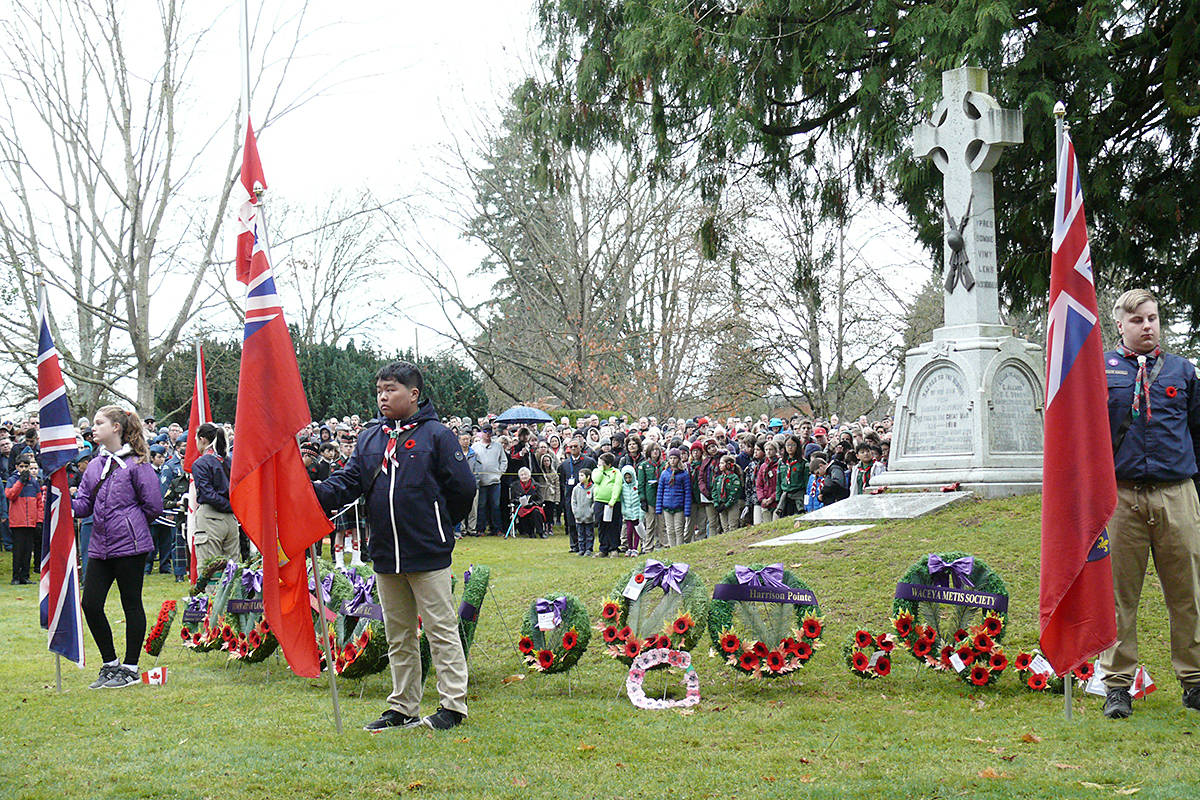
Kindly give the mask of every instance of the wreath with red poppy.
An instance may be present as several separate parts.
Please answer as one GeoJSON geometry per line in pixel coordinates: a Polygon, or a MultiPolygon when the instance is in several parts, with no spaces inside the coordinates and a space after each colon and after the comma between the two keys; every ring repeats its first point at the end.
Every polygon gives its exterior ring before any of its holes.
{"type": "MultiPolygon", "coordinates": [[[[1019,679],[1025,688],[1034,692],[1063,693],[1065,686],[1064,677],[1056,676],[1049,664],[1042,659],[1040,651],[1036,649],[1018,654],[1013,660],[1011,666],[1017,673],[1019,679]]],[[[1085,662],[1072,670],[1072,674],[1079,682],[1084,688],[1095,673],[1094,663],[1085,662]]]]}
{"type": "Polygon", "coordinates": [[[151,656],[158,657],[166,640],[176,614],[177,604],[175,600],[167,600],[162,604],[154,625],[148,633],[144,646],[145,652],[151,656]]]}
{"type": "MultiPolygon", "coordinates": [[[[892,630],[898,643],[923,665],[934,670],[955,670],[950,658],[963,644],[983,633],[997,648],[1004,637],[1007,619],[1006,613],[974,606],[948,605],[897,598],[893,602],[892,630]]],[[[969,579],[975,591],[1009,597],[1004,580],[982,560],[975,557],[969,579]]],[[[908,569],[900,579],[900,583],[928,585],[934,582],[928,568],[927,555],[908,569]]],[[[939,554],[943,562],[950,563],[969,555],[962,552],[939,554]]]]}
{"type": "Polygon", "coordinates": [[[522,624],[521,636],[517,643],[517,648],[528,667],[533,671],[548,674],[567,672],[577,663],[586,650],[591,637],[588,612],[582,602],[572,595],[563,593],[553,593],[545,596],[550,599],[562,598],[565,602],[565,610],[562,614],[560,622],[551,629],[544,631],[538,628],[537,600],[532,602],[522,624]]]}
{"type": "MultiPolygon", "coordinates": [[[[791,673],[807,664],[821,644],[823,618],[818,604],[771,604],[713,599],[709,606],[708,628],[714,650],[730,668],[752,677],[775,678],[791,673]],[[755,607],[767,606],[767,615],[775,618],[769,621],[758,616],[755,607]]],[[[790,588],[811,591],[805,582],[788,570],[784,570],[782,582],[790,588]]],[[[730,570],[719,583],[737,584],[736,570],[730,570]]],[[[762,565],[752,565],[751,569],[762,569],[762,565]]]]}
{"type": "Polygon", "coordinates": [[[691,651],[702,639],[708,616],[709,600],[707,588],[694,570],[689,569],[680,584],[681,592],[670,590],[664,594],[658,586],[643,591],[635,602],[624,595],[626,586],[644,576],[645,564],[627,573],[615,586],[609,598],[603,601],[600,621],[594,629],[601,634],[607,655],[627,665],[643,651],[653,649],[691,651]],[[657,605],[649,609],[644,601],[661,598],[657,605]]]}
{"type": "Polygon", "coordinates": [[[864,629],[860,629],[854,633],[843,647],[843,654],[846,664],[852,673],[864,680],[885,677],[890,674],[892,665],[891,658],[898,641],[897,637],[889,632],[874,634],[864,629]]]}

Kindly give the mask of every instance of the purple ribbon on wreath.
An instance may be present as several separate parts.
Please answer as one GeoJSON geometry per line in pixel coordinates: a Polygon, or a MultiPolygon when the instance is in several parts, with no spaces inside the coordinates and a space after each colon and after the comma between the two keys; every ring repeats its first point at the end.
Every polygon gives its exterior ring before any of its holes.
{"type": "Polygon", "coordinates": [[[928,554],[928,569],[935,585],[948,586],[952,578],[955,588],[973,587],[970,576],[974,568],[974,556],[964,556],[951,562],[946,562],[939,556],[935,554],[928,554]]]}
{"type": "Polygon", "coordinates": [[[472,563],[464,573],[463,579],[464,587],[470,580],[472,575],[473,565],[472,563]]]}
{"type": "Polygon", "coordinates": [[[357,607],[361,605],[373,603],[372,596],[372,592],[375,586],[375,577],[371,576],[364,579],[355,572],[351,572],[347,574],[351,581],[354,593],[350,601],[351,607],[357,607]]]}
{"type": "Polygon", "coordinates": [[[782,563],[776,563],[757,570],[747,567],[738,565],[734,567],[735,576],[739,584],[745,585],[760,586],[783,589],[790,588],[783,582],[784,568],[782,563]]]}
{"type": "Polygon", "coordinates": [[[190,617],[196,615],[202,617],[207,613],[208,605],[208,597],[205,595],[198,595],[189,598],[187,604],[184,615],[190,617]]]}
{"type": "Polygon", "coordinates": [[[535,602],[535,614],[540,615],[550,613],[552,614],[553,627],[557,627],[561,625],[563,616],[567,608],[567,601],[564,595],[553,601],[545,598],[538,598],[535,602]]]}
{"type": "Polygon", "coordinates": [[[233,578],[238,566],[234,561],[227,561],[226,565],[221,577],[220,584],[222,586],[228,585],[233,578]]]}
{"type": "Polygon", "coordinates": [[[689,572],[689,565],[685,563],[673,563],[669,568],[661,562],[654,559],[648,559],[642,574],[646,577],[646,591],[655,586],[662,588],[665,594],[672,590],[682,595],[682,583],[689,572]]]}
{"type": "Polygon", "coordinates": [[[248,570],[243,571],[241,578],[241,582],[244,590],[247,595],[261,594],[263,586],[263,575],[261,570],[248,570]]]}
{"type": "MultiPolygon", "coordinates": [[[[322,602],[328,602],[331,596],[331,591],[333,583],[333,576],[331,572],[322,578],[322,602]]],[[[314,577],[310,575],[308,581],[308,588],[310,592],[316,593],[316,587],[314,577]]]]}

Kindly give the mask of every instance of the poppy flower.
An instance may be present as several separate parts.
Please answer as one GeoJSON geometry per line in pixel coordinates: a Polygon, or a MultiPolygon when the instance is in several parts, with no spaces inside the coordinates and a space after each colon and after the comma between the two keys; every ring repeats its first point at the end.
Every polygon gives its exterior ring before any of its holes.
{"type": "Polygon", "coordinates": [[[673,650],[668,653],[667,661],[670,666],[681,667],[683,666],[685,658],[684,653],[673,650]]]}
{"type": "Polygon", "coordinates": [[[549,668],[554,663],[554,655],[550,650],[542,649],[537,654],[537,661],[540,668],[544,670],[549,668]]]}
{"type": "Polygon", "coordinates": [[[225,623],[221,628],[221,635],[228,638],[232,637],[233,634],[231,626],[225,623]]]}
{"type": "Polygon", "coordinates": [[[992,654],[989,660],[989,666],[992,671],[999,672],[1003,671],[1008,665],[1008,661],[1002,652],[997,652],[992,654]]]}
{"type": "Polygon", "coordinates": [[[618,640],[618,632],[615,626],[609,625],[602,632],[602,638],[607,643],[612,643],[618,640]]]}
{"type": "Polygon", "coordinates": [[[630,626],[625,626],[618,630],[616,635],[618,640],[625,641],[631,636],[632,632],[630,626]]]}
{"type": "Polygon", "coordinates": [[[897,634],[903,637],[909,636],[912,630],[912,618],[908,615],[902,615],[894,620],[894,626],[897,634]]]}
{"type": "Polygon", "coordinates": [[[759,657],[755,655],[753,651],[747,651],[741,655],[739,662],[739,666],[744,670],[751,672],[755,671],[758,667],[759,663],[759,657]]]}
{"type": "Polygon", "coordinates": [[[1082,681],[1088,681],[1094,674],[1094,666],[1088,662],[1085,663],[1076,668],[1072,671],[1074,675],[1082,681]]]}
{"type": "Polygon", "coordinates": [[[533,652],[534,646],[531,637],[522,637],[518,643],[518,648],[521,653],[527,655],[533,652]]]}
{"type": "Polygon", "coordinates": [[[628,657],[636,657],[641,651],[641,647],[636,638],[626,641],[624,651],[624,655],[628,657]]]}
{"type": "Polygon", "coordinates": [[[931,652],[932,646],[928,640],[923,639],[919,639],[913,646],[912,649],[913,655],[919,658],[924,658],[931,652]]]}
{"type": "Polygon", "coordinates": [[[807,617],[802,624],[802,632],[803,636],[810,639],[814,639],[821,635],[822,629],[822,625],[821,621],[813,617],[807,617]]]}
{"type": "Polygon", "coordinates": [[[197,633],[193,634],[192,641],[193,644],[198,645],[201,643],[201,634],[197,633]]]}
{"type": "Polygon", "coordinates": [[[863,648],[873,647],[874,643],[874,639],[867,631],[859,630],[854,635],[856,646],[863,648]]]}
{"type": "Polygon", "coordinates": [[[356,658],[358,654],[358,651],[353,644],[347,644],[342,653],[344,658],[347,663],[353,662],[356,658]]]}
{"type": "Polygon", "coordinates": [[[677,618],[672,625],[672,631],[676,634],[681,635],[686,633],[694,625],[689,615],[685,614],[677,618]]]}
{"type": "Polygon", "coordinates": [[[615,619],[619,616],[620,608],[615,602],[606,602],[602,609],[602,618],[607,619],[615,619]]]}
{"type": "Polygon", "coordinates": [[[994,644],[990,636],[983,632],[979,632],[974,638],[972,644],[975,649],[980,652],[987,652],[991,650],[994,644]]]}
{"type": "Polygon", "coordinates": [[[578,641],[578,636],[575,630],[569,630],[563,635],[562,644],[564,650],[569,651],[575,647],[578,641]]]}
{"type": "Polygon", "coordinates": [[[990,678],[990,674],[987,668],[981,665],[976,665],[971,669],[970,676],[970,682],[977,686],[982,686],[987,684],[990,678]]]}
{"type": "Polygon", "coordinates": [[[643,583],[645,579],[644,573],[639,573],[634,576],[634,581],[639,584],[643,583]]]}
{"type": "Polygon", "coordinates": [[[984,619],[983,624],[986,633],[994,638],[1000,634],[1003,628],[1003,624],[999,617],[990,615],[984,619]]]}
{"type": "Polygon", "coordinates": [[[667,649],[671,649],[672,645],[670,637],[666,635],[658,635],[655,639],[653,647],[656,648],[667,649]]]}
{"type": "Polygon", "coordinates": [[[865,654],[861,652],[854,652],[852,659],[852,665],[855,670],[862,672],[868,668],[869,660],[865,654]]]}
{"type": "Polygon", "coordinates": [[[265,618],[261,623],[261,630],[265,633],[270,631],[270,627],[265,618]]]}
{"type": "Polygon", "coordinates": [[[253,648],[257,648],[261,643],[260,638],[256,631],[252,630],[247,637],[247,641],[249,645],[253,648]]]}
{"type": "Polygon", "coordinates": [[[879,676],[887,676],[890,672],[890,659],[886,656],[881,656],[876,661],[874,669],[879,676]]]}
{"type": "Polygon", "coordinates": [[[1031,674],[1028,679],[1027,684],[1030,688],[1036,691],[1041,691],[1046,689],[1048,682],[1047,675],[1042,673],[1031,674]]]}
{"type": "Polygon", "coordinates": [[[739,638],[734,633],[730,632],[723,635],[720,639],[720,648],[726,653],[733,653],[740,649],[741,645],[739,638]]]}
{"type": "Polygon", "coordinates": [[[1169,386],[1165,388],[1165,393],[1168,398],[1173,398],[1177,396],[1177,388],[1174,386],[1169,386]]]}
{"type": "Polygon", "coordinates": [[[785,653],[794,654],[798,653],[799,643],[798,641],[791,637],[786,637],[781,642],[780,649],[785,653]]]}
{"type": "Polygon", "coordinates": [[[947,645],[941,649],[939,656],[940,660],[943,665],[948,667],[950,655],[954,652],[954,647],[947,645]]]}
{"type": "Polygon", "coordinates": [[[181,628],[181,638],[186,641],[191,638],[190,630],[186,627],[181,628]]]}
{"type": "Polygon", "coordinates": [[[919,638],[927,641],[931,644],[937,640],[937,630],[932,626],[925,625],[921,628],[919,638]]]}
{"type": "Polygon", "coordinates": [[[776,650],[772,650],[767,654],[766,662],[769,669],[773,672],[778,672],[786,665],[786,660],[782,653],[776,650]]]}
{"type": "Polygon", "coordinates": [[[954,637],[955,643],[960,642],[967,638],[968,635],[966,630],[960,628],[955,632],[954,637]]]}
{"type": "Polygon", "coordinates": [[[894,647],[894,643],[890,636],[881,633],[876,640],[877,647],[886,653],[890,653],[894,647]]]}
{"type": "Polygon", "coordinates": [[[412,449],[415,445],[415,441],[411,439],[405,441],[404,446],[407,449],[412,449]]]}
{"type": "Polygon", "coordinates": [[[764,658],[769,654],[769,649],[762,641],[756,641],[752,647],[752,652],[760,659],[764,658]]]}
{"type": "Polygon", "coordinates": [[[805,662],[812,656],[812,646],[805,642],[799,642],[795,651],[795,654],[801,662],[805,662]]]}
{"type": "Polygon", "coordinates": [[[1016,657],[1013,663],[1014,668],[1018,671],[1025,671],[1029,668],[1032,658],[1031,654],[1023,652],[1016,657]]]}
{"type": "Polygon", "coordinates": [[[965,665],[969,666],[974,662],[975,654],[971,648],[965,646],[958,649],[957,654],[964,664],[965,665]]]}
{"type": "Polygon", "coordinates": [[[335,661],[335,669],[337,673],[341,673],[344,669],[345,665],[345,661],[339,656],[335,661]]]}

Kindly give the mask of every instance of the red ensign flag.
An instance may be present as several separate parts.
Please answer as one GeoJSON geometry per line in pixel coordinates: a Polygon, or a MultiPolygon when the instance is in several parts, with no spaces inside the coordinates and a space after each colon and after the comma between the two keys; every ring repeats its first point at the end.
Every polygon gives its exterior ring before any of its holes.
{"type": "MultiPolygon", "coordinates": [[[[247,534],[263,555],[263,589],[264,615],[296,675],[319,677],[319,659],[311,615],[305,555],[307,548],[333,530],[317,499],[300,455],[296,435],[311,421],[293,346],[276,290],[265,246],[266,233],[256,196],[252,192],[240,211],[237,275],[247,285],[244,336],[237,400],[230,494],[232,508],[247,534]]],[[[253,137],[249,133],[242,174],[266,186],[253,137]]]]}
{"type": "Polygon", "coordinates": [[[1111,448],[1107,444],[1108,417],[1102,336],[1086,227],[1082,191],[1074,149],[1069,137],[1064,135],[1059,162],[1052,251],[1048,333],[1040,581],[1040,643],[1042,651],[1059,676],[1116,642],[1115,604],[1106,526],[1116,506],[1115,470],[1111,448]],[[1072,457],[1081,442],[1096,442],[1099,430],[1101,446],[1090,448],[1086,458],[1072,457]]]}

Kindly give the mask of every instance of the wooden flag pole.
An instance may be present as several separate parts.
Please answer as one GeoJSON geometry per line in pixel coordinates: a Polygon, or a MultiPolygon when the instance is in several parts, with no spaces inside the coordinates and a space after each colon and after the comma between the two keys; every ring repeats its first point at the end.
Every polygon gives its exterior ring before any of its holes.
{"type": "Polygon", "coordinates": [[[325,655],[329,677],[336,730],[339,736],[342,732],[339,698],[335,675],[336,671],[329,642],[328,624],[326,619],[324,602],[321,596],[322,590],[322,580],[315,545],[310,543],[309,553],[312,560],[317,595],[317,610],[320,623],[322,645],[325,655]]]}
{"type": "Polygon", "coordinates": [[[58,693],[62,694],[61,673],[61,656],[57,653],[55,653],[56,681],[56,689],[58,693]]]}

